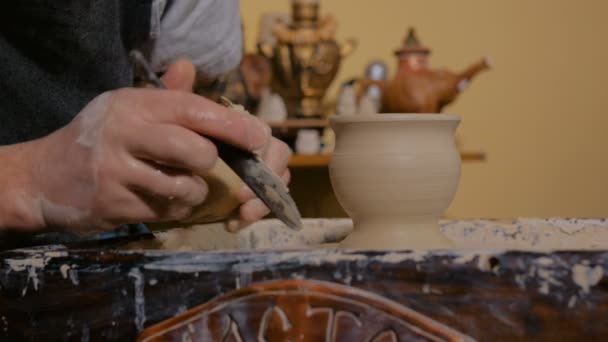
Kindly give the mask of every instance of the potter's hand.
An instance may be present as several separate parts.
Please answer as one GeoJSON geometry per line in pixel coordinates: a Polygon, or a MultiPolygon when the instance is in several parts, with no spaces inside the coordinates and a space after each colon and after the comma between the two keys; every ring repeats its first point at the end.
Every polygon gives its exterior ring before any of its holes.
{"type": "MultiPolygon", "coordinates": [[[[228,231],[234,232],[244,228],[254,222],[269,214],[269,209],[255,195],[246,185],[240,192],[238,198],[241,204],[236,218],[227,221],[225,226],[228,231]]],[[[288,162],[291,156],[291,151],[285,143],[269,135],[267,135],[262,147],[253,151],[258,154],[267,165],[288,185],[290,178],[290,173],[288,167],[288,162]]],[[[179,60],[172,65],[163,77],[164,82],[168,88],[191,92],[195,78],[195,71],[193,66],[189,61],[183,60],[179,60]]],[[[258,121],[257,117],[247,114],[242,114],[249,117],[258,121]]]]}
{"type": "MultiPolygon", "coordinates": [[[[242,204],[239,211],[239,217],[226,222],[225,227],[227,231],[235,232],[244,228],[256,221],[267,215],[270,211],[261,200],[256,197],[252,190],[245,186],[239,194],[239,199],[242,204]]],[[[278,175],[280,175],[284,183],[288,184],[290,180],[290,172],[287,166],[292,153],[289,147],[283,142],[271,136],[264,148],[256,151],[269,167],[278,175]]]]}
{"type": "MultiPolygon", "coordinates": [[[[232,111],[199,96],[182,91],[147,89],[122,89],[102,94],[89,103],[70,124],[44,138],[24,144],[28,151],[27,170],[28,174],[19,198],[22,207],[27,207],[19,213],[27,213],[28,228],[60,227],[74,230],[109,229],[126,222],[154,222],[180,220],[190,215],[193,207],[205,201],[208,187],[204,181],[193,173],[204,174],[217,162],[217,151],[213,143],[198,134],[213,137],[252,151],[261,149],[269,143],[269,129],[256,118],[232,111]]],[[[169,71],[165,81],[173,87],[184,70],[182,62],[169,71]]]]}

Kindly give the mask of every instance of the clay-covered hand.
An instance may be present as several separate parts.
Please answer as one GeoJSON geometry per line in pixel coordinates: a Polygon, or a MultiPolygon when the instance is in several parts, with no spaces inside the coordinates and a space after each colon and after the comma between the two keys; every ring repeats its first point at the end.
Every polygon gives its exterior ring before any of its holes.
{"type": "MultiPolygon", "coordinates": [[[[292,152],[286,143],[268,134],[262,147],[254,151],[287,185],[290,179],[290,173],[288,167],[288,163],[292,152]]],[[[269,214],[269,210],[255,194],[245,185],[238,195],[241,205],[238,211],[238,217],[226,221],[226,229],[233,232],[237,231],[260,219],[269,214]]],[[[193,65],[187,60],[179,60],[172,65],[163,77],[163,79],[168,88],[186,91],[191,91],[193,87],[193,83],[195,79],[195,70],[193,65]]],[[[266,124],[253,115],[244,113],[243,115],[255,120],[259,120],[259,124],[268,128],[266,124]]]]}
{"type": "MultiPolygon", "coordinates": [[[[264,149],[268,144],[270,134],[268,127],[252,116],[235,112],[199,96],[179,90],[135,89],[129,88],[103,93],[94,99],[65,127],[44,138],[28,143],[28,175],[21,202],[29,208],[23,211],[33,214],[29,219],[31,228],[59,227],[74,230],[110,229],[122,223],[175,221],[189,216],[193,208],[205,201],[208,188],[203,179],[195,174],[205,174],[217,161],[217,149],[213,143],[200,135],[212,137],[252,151],[264,149]]],[[[181,61],[166,76],[165,81],[170,87],[177,88],[183,85],[181,72],[189,76],[188,66],[181,61]]],[[[260,212],[253,203],[245,204],[243,212],[260,212]]]]}
{"type": "MultiPolygon", "coordinates": [[[[225,225],[226,230],[233,232],[239,231],[254,222],[262,218],[271,212],[264,203],[256,197],[252,190],[248,186],[244,186],[239,195],[239,199],[242,204],[239,210],[239,218],[228,220],[225,225]]],[[[276,138],[271,137],[263,148],[256,151],[265,163],[278,175],[279,175],[285,184],[289,184],[290,178],[290,172],[288,168],[288,163],[291,156],[292,152],[288,145],[276,138]]]]}

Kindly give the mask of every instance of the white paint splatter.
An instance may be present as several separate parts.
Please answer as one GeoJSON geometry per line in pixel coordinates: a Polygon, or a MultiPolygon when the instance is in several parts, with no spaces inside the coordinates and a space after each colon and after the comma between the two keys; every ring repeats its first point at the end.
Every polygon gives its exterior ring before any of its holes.
{"type": "Polygon", "coordinates": [[[35,256],[35,257],[23,259],[6,259],[4,263],[8,264],[12,271],[20,272],[25,270],[30,267],[43,269],[46,265],[45,259],[40,256],[35,256]]]}
{"type": "Polygon", "coordinates": [[[467,264],[471,262],[476,258],[477,254],[475,253],[463,253],[462,255],[455,258],[451,261],[455,264],[467,264]]]}
{"type": "Polygon", "coordinates": [[[553,259],[549,257],[541,257],[535,260],[535,261],[538,265],[545,266],[545,267],[553,265],[554,263],[553,259]]]}
{"type": "Polygon", "coordinates": [[[135,317],[134,321],[138,331],[142,331],[144,324],[146,320],[145,309],[144,284],[145,283],[143,274],[138,268],[134,268],[129,271],[128,276],[134,279],[134,295],[135,317]]]}
{"type": "Polygon", "coordinates": [[[538,292],[542,294],[547,295],[550,293],[549,284],[546,282],[542,282],[539,287],[538,290],[538,292]]]}
{"type": "Polygon", "coordinates": [[[39,281],[36,271],[36,268],[32,267],[29,267],[28,272],[28,284],[31,279],[34,288],[37,292],[38,289],[39,281]]]}
{"type": "Polygon", "coordinates": [[[374,257],[373,259],[380,261],[384,263],[400,263],[406,261],[411,261],[418,262],[422,261],[426,258],[429,253],[428,251],[411,251],[413,252],[399,253],[395,252],[393,253],[388,253],[378,257],[374,257]]]}
{"type": "Polygon", "coordinates": [[[603,276],[603,270],[602,266],[598,265],[592,268],[589,266],[581,264],[577,264],[572,267],[572,278],[575,284],[582,288],[581,289],[583,293],[589,293],[591,287],[595,286],[599,283],[603,276]]]}
{"type": "Polygon", "coordinates": [[[38,276],[38,272],[43,270],[52,258],[65,257],[68,255],[66,251],[49,250],[41,249],[31,249],[27,250],[19,250],[20,252],[29,253],[38,253],[28,258],[18,259],[5,259],[4,262],[8,265],[10,269],[9,271],[20,272],[27,270],[28,274],[25,286],[22,290],[22,296],[26,296],[28,287],[31,281],[33,288],[37,291],[39,288],[40,282],[38,276]]]}
{"type": "Polygon", "coordinates": [[[68,271],[70,270],[70,266],[66,264],[64,264],[60,266],[60,271],[64,279],[67,279],[68,275],[68,271]]]}
{"type": "Polygon", "coordinates": [[[76,286],[79,285],[79,280],[77,271],[73,266],[68,272],[72,284],[76,286]]]}
{"type": "Polygon", "coordinates": [[[352,276],[349,274],[351,273],[347,274],[343,279],[343,282],[347,285],[351,285],[352,280],[352,276]]]}
{"type": "Polygon", "coordinates": [[[477,268],[482,271],[486,271],[488,272],[493,270],[491,265],[490,260],[493,257],[490,255],[482,254],[478,254],[477,257],[477,268]]]}

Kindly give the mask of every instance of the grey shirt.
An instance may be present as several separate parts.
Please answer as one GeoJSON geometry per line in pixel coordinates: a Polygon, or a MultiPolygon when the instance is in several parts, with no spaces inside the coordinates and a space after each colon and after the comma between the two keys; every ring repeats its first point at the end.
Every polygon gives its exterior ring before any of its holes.
{"type": "Polygon", "coordinates": [[[153,66],[161,70],[177,58],[184,57],[190,59],[198,70],[208,76],[217,76],[226,72],[237,66],[241,58],[242,46],[239,0],[177,0],[169,3],[165,0],[155,0],[152,7],[149,56],[153,66]]]}

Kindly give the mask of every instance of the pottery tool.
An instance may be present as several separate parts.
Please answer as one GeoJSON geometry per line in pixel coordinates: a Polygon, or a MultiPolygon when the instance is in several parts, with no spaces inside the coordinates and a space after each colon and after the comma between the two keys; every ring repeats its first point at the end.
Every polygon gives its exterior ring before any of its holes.
{"type": "MultiPolygon", "coordinates": [[[[218,155],[251,189],[257,196],[271,211],[274,215],[289,227],[295,230],[302,229],[301,216],[293,199],[290,195],[288,189],[279,177],[274,174],[254,153],[244,150],[210,137],[206,137],[216,145],[218,151],[218,155]]],[[[152,70],[140,51],[134,50],[129,54],[136,67],[140,68],[145,79],[156,87],[162,89],[167,89],[163,82],[152,70]]],[[[230,101],[224,100],[224,105],[228,107],[234,106],[230,101]]]]}

